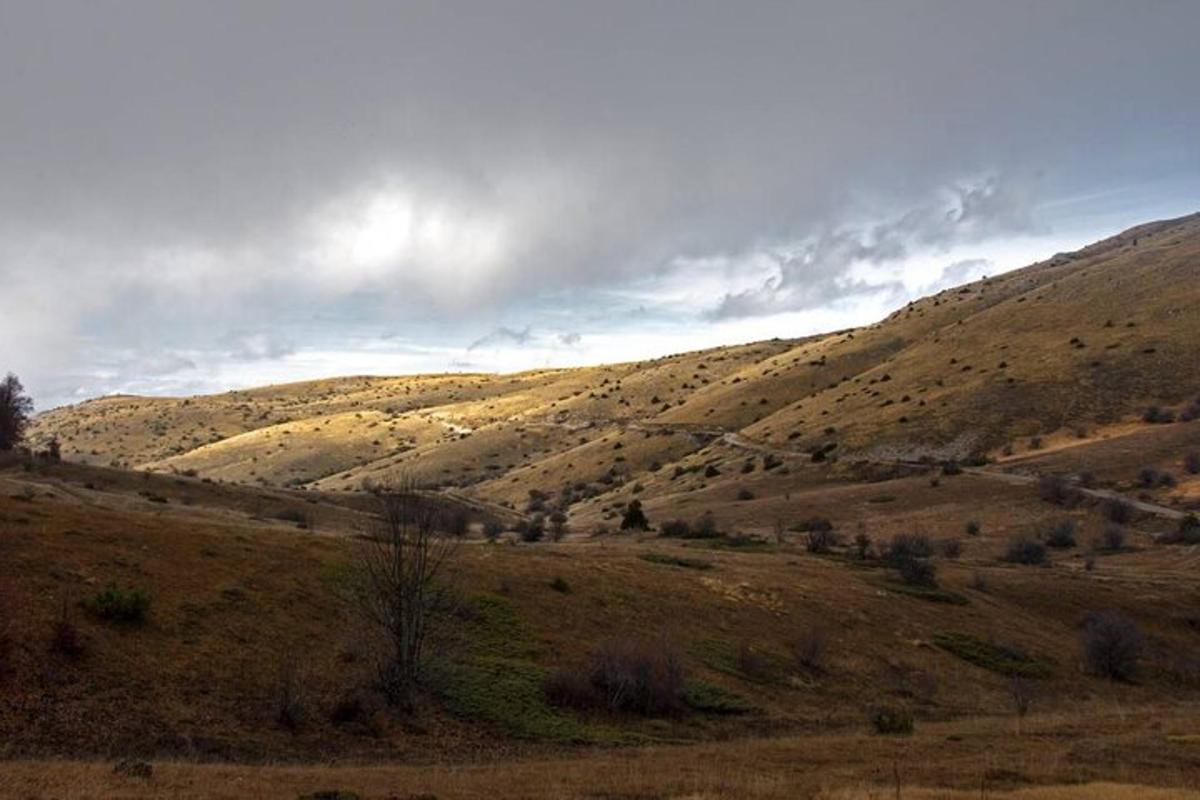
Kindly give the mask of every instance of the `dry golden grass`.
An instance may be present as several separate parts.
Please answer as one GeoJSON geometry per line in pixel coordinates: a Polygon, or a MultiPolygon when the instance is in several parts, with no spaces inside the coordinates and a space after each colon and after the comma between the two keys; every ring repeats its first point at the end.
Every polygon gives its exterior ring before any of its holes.
{"type": "MultiPolygon", "coordinates": [[[[1164,765],[1164,750],[1173,748],[1147,716],[1092,716],[1085,719],[1031,718],[1021,738],[1002,719],[930,724],[911,737],[897,738],[816,732],[806,735],[687,746],[657,747],[472,763],[397,765],[238,765],[156,762],[149,780],[114,775],[112,762],[19,761],[0,764],[0,797],[108,798],[117,797],[242,798],[293,798],[316,791],[349,790],[364,798],[433,796],[443,800],[647,798],[667,800],[791,800],[796,797],[829,800],[889,800],[896,797],[929,800],[1185,800],[1200,797],[1195,748],[1175,747],[1175,765],[1164,765]],[[1091,743],[1080,746],[1078,724],[1091,726],[1091,743]],[[1104,763],[1106,748],[1117,748],[1121,762],[1104,763]]],[[[1159,724],[1184,724],[1168,712],[1159,724]]]]}

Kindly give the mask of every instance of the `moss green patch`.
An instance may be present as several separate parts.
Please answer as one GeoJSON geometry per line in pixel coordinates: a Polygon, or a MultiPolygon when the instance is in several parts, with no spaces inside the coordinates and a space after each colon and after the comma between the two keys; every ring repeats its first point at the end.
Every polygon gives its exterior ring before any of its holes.
{"type": "Polygon", "coordinates": [[[363,578],[362,573],[356,564],[348,561],[331,561],[322,564],[318,576],[319,581],[334,594],[340,597],[352,596],[362,590],[363,578]]]}
{"type": "Polygon", "coordinates": [[[710,639],[697,642],[690,648],[691,654],[710,669],[753,683],[772,685],[787,685],[790,671],[790,661],[779,654],[746,645],[739,645],[723,640],[710,639]]]}
{"type": "Polygon", "coordinates": [[[956,605],[967,605],[971,602],[966,596],[951,591],[933,587],[918,586],[886,581],[879,584],[890,592],[933,602],[956,605]]]}
{"type": "Polygon", "coordinates": [[[658,553],[650,553],[639,556],[643,560],[652,563],[697,570],[708,570],[714,568],[712,562],[699,559],[692,559],[658,553]]]}
{"type": "Polygon", "coordinates": [[[726,536],[718,538],[687,541],[684,545],[686,547],[743,552],[764,553],[771,553],[778,552],[778,548],[774,545],[763,540],[749,537],[735,537],[726,536]]]}
{"type": "Polygon", "coordinates": [[[538,653],[537,643],[508,600],[492,595],[479,595],[469,599],[458,633],[459,657],[436,660],[429,668],[430,684],[450,713],[491,724],[515,737],[573,742],[618,744],[632,741],[632,737],[619,731],[583,723],[575,716],[557,711],[546,702],[542,688],[547,672],[534,661],[538,653]]]}
{"type": "Polygon", "coordinates": [[[959,632],[936,633],[933,639],[937,646],[962,659],[982,668],[1008,676],[1031,678],[1047,678],[1053,673],[1052,663],[1043,658],[1039,658],[1010,647],[1006,647],[989,642],[967,633],[959,632]]]}
{"type": "Polygon", "coordinates": [[[740,695],[715,685],[702,681],[690,681],[685,684],[681,693],[681,699],[690,708],[701,713],[724,715],[739,715],[760,713],[761,709],[740,695]]]}

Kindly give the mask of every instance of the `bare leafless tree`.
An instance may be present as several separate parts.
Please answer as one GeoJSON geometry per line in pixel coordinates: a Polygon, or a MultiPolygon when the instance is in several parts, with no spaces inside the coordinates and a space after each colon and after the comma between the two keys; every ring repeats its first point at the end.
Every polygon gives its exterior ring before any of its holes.
{"type": "Polygon", "coordinates": [[[1036,689],[1035,684],[1029,679],[1022,676],[1013,676],[1009,685],[1010,695],[1017,718],[1017,731],[1020,736],[1022,722],[1033,702],[1036,689]]]}
{"type": "Polygon", "coordinates": [[[446,587],[437,580],[456,550],[457,540],[445,533],[438,505],[420,492],[411,480],[405,479],[398,484],[378,492],[380,520],[378,531],[366,539],[359,556],[363,584],[356,595],[358,609],[378,635],[377,667],[381,688],[389,703],[409,711],[413,710],[416,691],[421,679],[426,645],[438,614],[446,598],[446,587]]]}
{"type": "Polygon", "coordinates": [[[28,420],[33,408],[32,400],[24,394],[24,389],[18,378],[10,372],[0,383],[0,451],[10,450],[21,443],[28,420]]]}

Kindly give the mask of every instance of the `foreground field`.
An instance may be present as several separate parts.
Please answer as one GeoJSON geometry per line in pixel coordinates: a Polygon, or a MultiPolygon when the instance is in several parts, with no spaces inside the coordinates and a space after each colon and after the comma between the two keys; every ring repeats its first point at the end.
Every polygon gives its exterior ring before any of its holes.
{"type": "Polygon", "coordinates": [[[441,800],[493,800],[498,797],[537,800],[710,800],[721,798],[756,800],[907,798],[917,800],[1188,800],[1200,797],[1200,733],[1196,705],[1128,711],[1109,704],[1097,704],[1072,713],[1028,717],[1019,736],[1010,718],[985,718],[925,725],[911,737],[893,738],[817,730],[805,735],[687,746],[655,747],[476,763],[399,765],[246,766],[171,762],[154,763],[150,778],[122,776],[107,762],[17,762],[0,765],[0,797],[124,798],[293,798],[340,790],[364,798],[437,798],[441,800]]]}
{"type": "MultiPolygon", "coordinates": [[[[1175,522],[1146,513],[1126,522],[1127,547],[1085,556],[1084,547],[1104,529],[1103,505],[1065,508],[1040,498],[1035,486],[967,474],[860,480],[828,476],[797,492],[791,513],[828,517],[837,530],[867,534],[880,544],[913,529],[959,550],[935,555],[937,588],[907,586],[885,562],[855,558],[845,541],[827,553],[809,553],[806,534],[789,531],[767,539],[678,540],[654,530],[523,544],[510,532],[493,545],[470,533],[459,548],[453,577],[468,602],[436,659],[445,666],[414,718],[371,705],[370,670],[358,625],[337,590],[371,521],[369,497],[222,486],[183,476],[143,475],[64,464],[36,464],[0,470],[0,574],[9,610],[4,632],[11,644],[0,688],[0,795],[16,797],[294,797],[334,787],[369,797],[691,798],[894,797],[898,775],[904,797],[1082,798],[1189,797],[1200,769],[1200,619],[1196,547],[1157,541],[1175,522]],[[650,716],[579,712],[548,705],[541,684],[555,670],[584,662],[600,644],[632,636],[676,647],[690,682],[721,703],[650,716]],[[1081,626],[1090,613],[1127,614],[1145,635],[1140,671],[1132,681],[1116,682],[1092,673],[1080,656],[1081,626]],[[1071,519],[1082,545],[1051,552],[1045,566],[1024,566],[1002,560],[1011,537],[1048,528],[1071,519]],[[152,599],[147,621],[134,627],[104,621],[81,606],[108,583],[145,590],[152,599]],[[881,705],[913,714],[915,733],[897,736],[873,733],[868,712],[881,705]],[[286,674],[302,675],[299,721],[282,725],[279,708],[286,674]],[[1011,669],[1030,676],[1030,714],[1021,719],[1013,705],[1011,669]],[[56,626],[66,613],[77,630],[82,652],[65,654],[56,643],[56,626]],[[154,766],[150,779],[113,773],[113,762],[143,758],[154,766]],[[817,635],[823,644],[819,663],[798,661],[796,645],[817,635]],[[346,718],[346,698],[359,698],[367,707],[346,718]]],[[[737,518],[722,510],[722,528],[738,530],[737,518]]],[[[1156,428],[1174,440],[1187,428],[1156,428]]]]}

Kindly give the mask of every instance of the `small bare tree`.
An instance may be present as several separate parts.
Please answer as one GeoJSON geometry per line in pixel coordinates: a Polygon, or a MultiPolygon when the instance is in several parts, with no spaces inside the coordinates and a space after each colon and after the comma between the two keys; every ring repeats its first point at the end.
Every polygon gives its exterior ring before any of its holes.
{"type": "Polygon", "coordinates": [[[1033,702],[1036,689],[1034,682],[1020,675],[1012,677],[1009,686],[1010,697],[1017,716],[1017,734],[1021,735],[1022,723],[1033,702]]]}
{"type": "Polygon", "coordinates": [[[33,408],[33,402],[24,392],[22,384],[14,374],[10,373],[0,382],[0,451],[10,450],[21,443],[28,420],[33,408]]]}
{"type": "Polygon", "coordinates": [[[446,598],[445,588],[436,580],[453,555],[457,541],[444,532],[438,505],[420,493],[413,481],[405,479],[396,486],[378,492],[381,522],[377,533],[365,542],[359,557],[363,584],[357,594],[357,605],[364,618],[380,636],[377,662],[380,685],[388,703],[411,712],[422,671],[426,645],[440,608],[446,598]]]}

